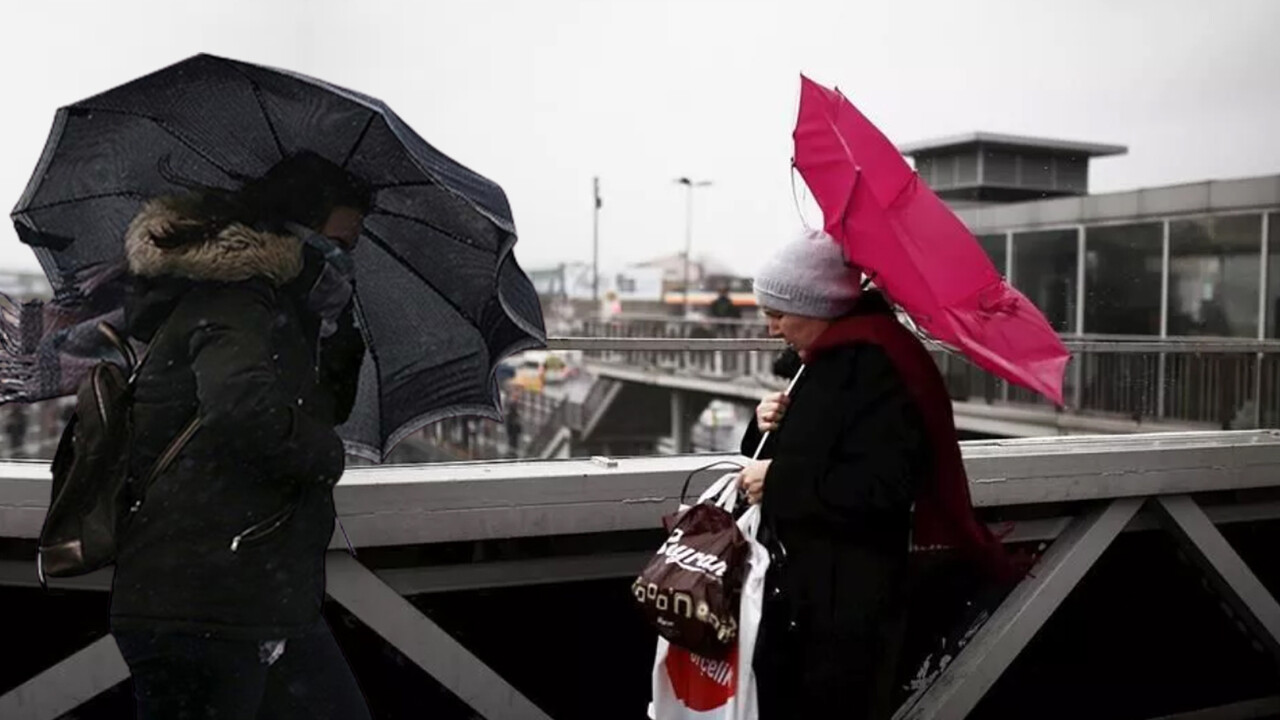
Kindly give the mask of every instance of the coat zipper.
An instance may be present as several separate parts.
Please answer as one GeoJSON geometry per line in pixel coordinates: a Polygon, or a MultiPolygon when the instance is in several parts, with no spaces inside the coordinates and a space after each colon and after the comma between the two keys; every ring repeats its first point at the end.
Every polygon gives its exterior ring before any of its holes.
{"type": "Polygon", "coordinates": [[[287,507],[263,520],[248,527],[232,538],[230,545],[231,552],[236,553],[242,545],[259,541],[276,531],[290,519],[296,510],[299,503],[295,501],[290,503],[287,507]]]}
{"type": "MultiPolygon", "coordinates": [[[[291,518],[299,503],[295,501],[283,510],[247,528],[232,538],[230,545],[231,553],[237,553],[241,546],[260,541],[279,529],[291,518]]],[[[343,536],[349,554],[354,558],[357,554],[342,523],[341,519],[335,516],[339,528],[343,536]]]]}

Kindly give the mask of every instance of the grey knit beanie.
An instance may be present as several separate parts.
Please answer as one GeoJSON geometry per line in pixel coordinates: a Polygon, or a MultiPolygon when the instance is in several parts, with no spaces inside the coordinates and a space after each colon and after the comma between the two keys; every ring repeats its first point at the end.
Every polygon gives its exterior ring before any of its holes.
{"type": "Polygon", "coordinates": [[[783,313],[827,319],[837,318],[848,313],[861,293],[859,271],[846,263],[841,248],[831,236],[819,230],[808,230],[785,245],[761,267],[754,279],[754,291],[759,305],[765,309],[783,313]]]}

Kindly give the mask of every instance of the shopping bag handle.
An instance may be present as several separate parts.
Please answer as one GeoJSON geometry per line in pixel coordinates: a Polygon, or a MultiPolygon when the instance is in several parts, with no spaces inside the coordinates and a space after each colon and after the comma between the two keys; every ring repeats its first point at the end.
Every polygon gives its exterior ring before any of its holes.
{"type": "Polygon", "coordinates": [[[730,460],[720,460],[695,469],[689,473],[685,478],[679,500],[681,506],[685,505],[685,500],[692,477],[701,472],[723,466],[726,467],[732,467],[740,471],[745,467],[741,464],[730,460]]]}

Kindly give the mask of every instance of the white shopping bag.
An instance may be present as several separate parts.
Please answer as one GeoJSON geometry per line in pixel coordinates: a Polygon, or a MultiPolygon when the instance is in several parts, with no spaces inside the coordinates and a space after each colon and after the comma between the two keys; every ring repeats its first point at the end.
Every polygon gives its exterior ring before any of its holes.
{"type": "MultiPolygon", "coordinates": [[[[739,528],[750,543],[749,568],[743,582],[739,608],[737,647],[723,660],[699,657],[659,637],[652,677],[652,699],[648,716],[654,720],[756,720],[758,713],[755,677],[752,664],[763,604],[765,576],[769,562],[769,553],[756,539],[760,521],[760,509],[758,505],[748,509],[737,521],[739,528]]],[[[718,505],[732,511],[737,495],[737,474],[723,476],[705,492],[699,502],[715,499],[718,505]]]]}

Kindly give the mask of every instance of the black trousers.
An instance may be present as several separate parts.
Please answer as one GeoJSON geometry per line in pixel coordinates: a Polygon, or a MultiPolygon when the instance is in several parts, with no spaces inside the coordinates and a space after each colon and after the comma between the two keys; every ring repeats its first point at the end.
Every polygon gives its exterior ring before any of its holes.
{"type": "Polygon", "coordinates": [[[116,630],[113,634],[133,677],[138,720],[208,719],[231,720],[303,719],[368,720],[371,716],[353,674],[327,625],[322,624],[312,632],[298,638],[250,640],[213,638],[194,633],[151,630],[116,630]]]}
{"type": "Polygon", "coordinates": [[[894,713],[896,672],[905,632],[904,618],[900,613],[884,617],[863,632],[851,633],[816,627],[801,614],[794,613],[785,602],[766,600],[752,665],[756,673],[760,720],[781,720],[789,718],[830,718],[834,720],[889,720],[894,713]]]}

